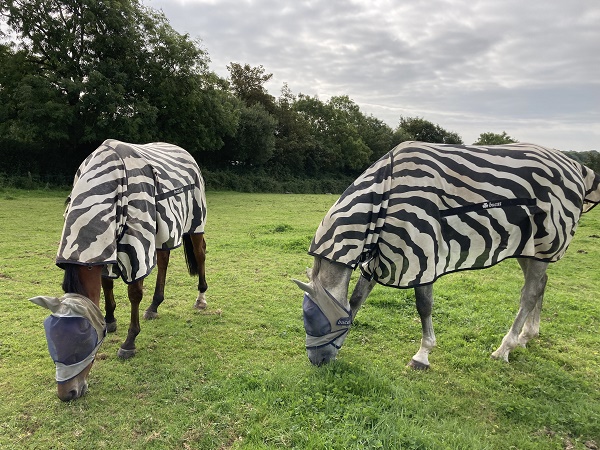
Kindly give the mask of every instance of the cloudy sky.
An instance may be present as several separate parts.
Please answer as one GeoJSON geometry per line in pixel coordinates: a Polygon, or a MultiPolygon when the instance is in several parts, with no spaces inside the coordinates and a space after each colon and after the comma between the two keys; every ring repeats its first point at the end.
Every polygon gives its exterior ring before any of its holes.
{"type": "Polygon", "coordinates": [[[465,143],[474,143],[482,132],[505,132],[522,142],[532,142],[564,150],[600,150],[600,0],[592,0],[317,0],[143,0],[145,5],[163,12],[175,30],[200,40],[211,58],[211,69],[223,77],[228,77],[227,65],[231,62],[263,67],[274,76],[266,87],[277,98],[286,82],[292,92],[317,96],[324,102],[334,95],[348,95],[366,115],[371,114],[395,128],[401,116],[422,117],[460,135],[465,143]]]}

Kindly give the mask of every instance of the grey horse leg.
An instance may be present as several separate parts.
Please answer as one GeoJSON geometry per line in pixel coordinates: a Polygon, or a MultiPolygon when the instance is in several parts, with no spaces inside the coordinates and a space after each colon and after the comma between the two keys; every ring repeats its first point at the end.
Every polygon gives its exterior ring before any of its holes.
{"type": "Polygon", "coordinates": [[[425,286],[420,286],[415,288],[416,306],[421,320],[422,332],[422,337],[420,349],[413,357],[409,363],[408,366],[418,370],[428,369],[430,365],[427,357],[436,344],[436,340],[433,327],[432,319],[433,297],[433,283],[425,286]]]}
{"type": "Polygon", "coordinates": [[[372,290],[376,283],[373,279],[370,281],[361,275],[354,289],[349,301],[351,309],[352,315],[352,319],[356,318],[357,313],[372,290]]]}
{"type": "Polygon", "coordinates": [[[526,279],[528,276],[527,274],[530,269],[532,263],[536,263],[545,266],[543,269],[544,272],[541,281],[542,285],[540,287],[541,291],[537,299],[532,312],[528,315],[522,330],[518,338],[518,344],[523,347],[526,347],[526,345],[530,340],[539,336],[540,321],[541,309],[542,311],[543,297],[548,277],[546,273],[547,263],[545,263],[529,259],[518,259],[526,279]]]}
{"type": "Polygon", "coordinates": [[[518,259],[525,277],[525,282],[521,292],[520,307],[516,317],[509,331],[504,337],[500,346],[496,351],[492,353],[492,357],[496,359],[501,359],[508,362],[509,353],[518,345],[524,345],[533,337],[538,335],[539,331],[539,317],[541,310],[543,296],[547,280],[546,270],[548,263],[543,262],[532,259],[518,259]]]}

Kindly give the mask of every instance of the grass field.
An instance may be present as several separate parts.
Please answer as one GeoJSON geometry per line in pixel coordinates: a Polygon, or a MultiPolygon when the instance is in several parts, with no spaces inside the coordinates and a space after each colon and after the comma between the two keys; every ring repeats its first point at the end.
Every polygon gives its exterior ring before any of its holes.
{"type": "MultiPolygon", "coordinates": [[[[550,267],[540,337],[527,348],[513,351],[509,365],[489,358],[516,315],[522,278],[516,261],[510,260],[484,271],[464,272],[443,277],[435,286],[434,323],[439,344],[430,357],[432,370],[416,373],[405,366],[419,346],[420,328],[412,291],[376,287],[361,312],[336,362],[321,368],[312,367],[306,358],[301,308],[302,294],[289,278],[305,279],[305,268],[313,263],[305,251],[319,222],[336,197],[331,195],[279,195],[208,192],[207,259],[208,311],[193,311],[196,281],[187,275],[182,250],[173,251],[167,284],[167,296],[156,321],[143,321],[136,357],[123,362],[115,356],[127,330],[129,310],[124,283],[116,283],[118,331],[106,338],[90,376],[90,392],[80,400],[62,404],[55,395],[54,366],[47,352],[42,323],[48,312],[26,301],[34,295],[60,295],[61,270],[53,262],[60,236],[65,192],[0,190],[0,448],[71,449],[281,449],[597,449],[600,444],[600,207],[585,215],[566,257],[550,267]]],[[[154,274],[149,277],[143,307],[149,305],[154,274]]]]}

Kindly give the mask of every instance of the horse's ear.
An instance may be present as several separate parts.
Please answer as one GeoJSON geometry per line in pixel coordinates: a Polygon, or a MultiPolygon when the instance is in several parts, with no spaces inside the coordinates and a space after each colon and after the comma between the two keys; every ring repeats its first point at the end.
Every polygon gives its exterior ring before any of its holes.
{"type": "Polygon", "coordinates": [[[60,302],[59,298],[54,297],[42,296],[38,296],[30,299],[29,300],[34,303],[45,308],[49,309],[50,311],[54,311],[60,306],[60,302]]]}
{"type": "Polygon", "coordinates": [[[315,292],[311,284],[304,283],[298,280],[294,279],[292,279],[293,283],[294,281],[298,287],[305,292],[314,297],[315,296],[315,292]]]}

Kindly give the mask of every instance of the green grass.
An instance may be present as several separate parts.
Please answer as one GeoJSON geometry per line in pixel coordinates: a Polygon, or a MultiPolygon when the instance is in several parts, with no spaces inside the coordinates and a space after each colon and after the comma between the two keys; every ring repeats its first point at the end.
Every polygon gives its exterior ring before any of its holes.
{"type": "MultiPolygon", "coordinates": [[[[513,351],[509,365],[489,358],[516,315],[522,278],[516,261],[507,261],[487,270],[449,275],[436,282],[434,316],[438,345],[430,357],[433,369],[420,373],[405,367],[419,346],[420,328],[412,291],[376,287],[364,306],[336,362],[321,368],[312,367],[306,358],[301,308],[302,294],[289,278],[305,279],[305,268],[313,263],[305,251],[318,224],[336,197],[331,195],[288,195],[209,192],[207,235],[208,311],[200,313],[193,309],[196,281],[187,275],[182,250],[173,251],[167,283],[167,296],[156,321],[143,321],[136,357],[123,362],[115,355],[126,334],[129,310],[124,283],[116,283],[118,331],[107,338],[91,373],[89,394],[76,401],[62,404],[55,395],[54,366],[47,353],[42,323],[48,312],[26,301],[34,295],[60,295],[61,274],[53,261],[61,231],[65,192],[0,190],[0,412],[0,448],[191,449],[511,449],[591,449],[600,443],[600,237],[600,207],[585,216],[566,257],[550,267],[540,337],[527,348],[513,351]]],[[[149,305],[154,274],[149,277],[143,307],[149,305]]]]}

